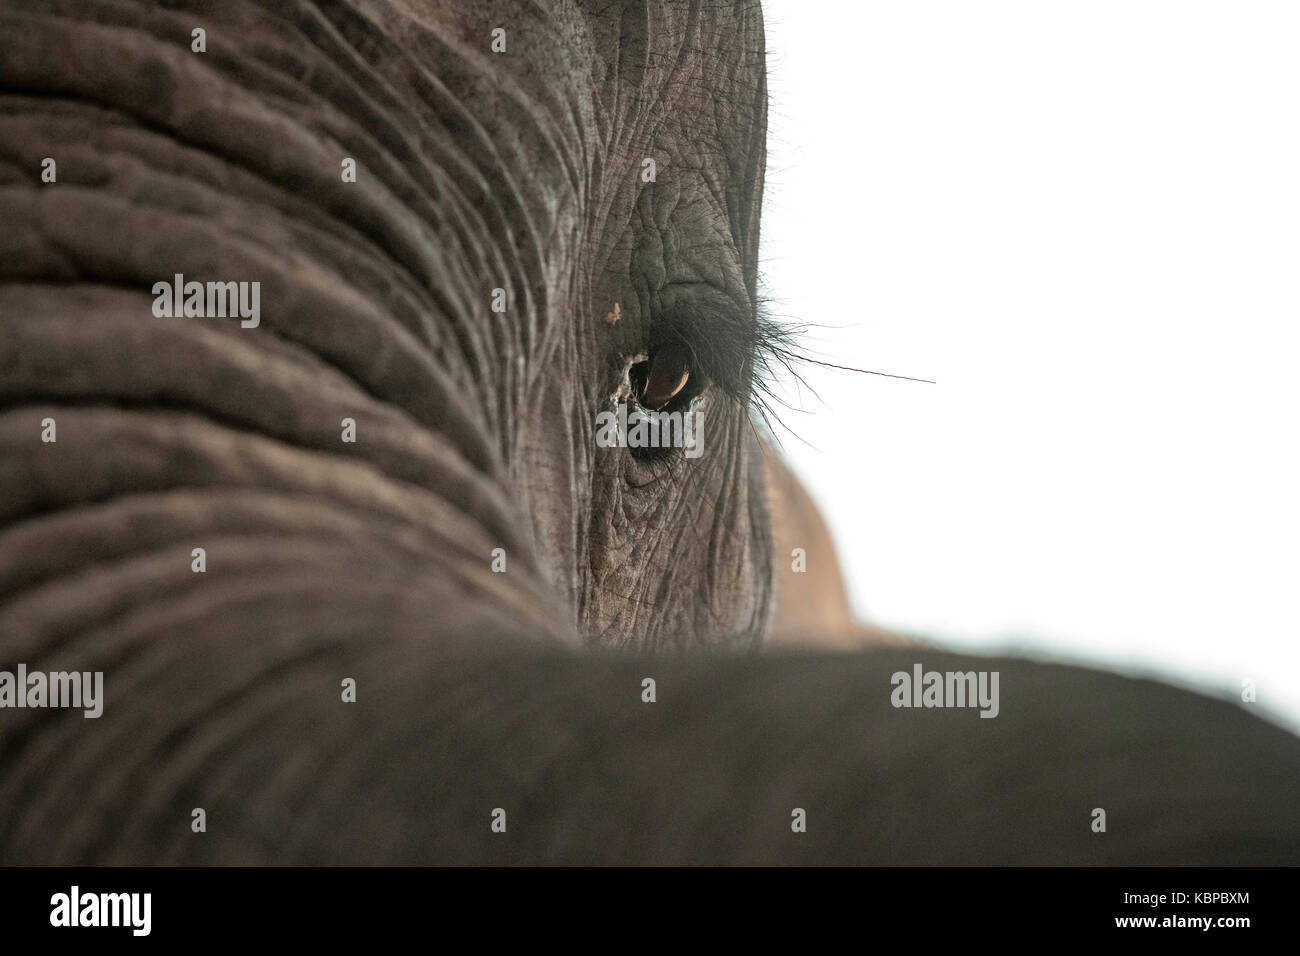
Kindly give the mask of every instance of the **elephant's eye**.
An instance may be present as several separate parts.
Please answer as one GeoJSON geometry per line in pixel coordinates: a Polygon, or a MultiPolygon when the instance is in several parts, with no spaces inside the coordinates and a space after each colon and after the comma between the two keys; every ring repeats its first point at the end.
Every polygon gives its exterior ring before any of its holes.
{"type": "Polygon", "coordinates": [[[662,409],[685,389],[690,379],[690,355],[680,343],[672,342],[658,349],[641,372],[643,380],[638,392],[638,401],[645,408],[656,411],[662,409]]]}

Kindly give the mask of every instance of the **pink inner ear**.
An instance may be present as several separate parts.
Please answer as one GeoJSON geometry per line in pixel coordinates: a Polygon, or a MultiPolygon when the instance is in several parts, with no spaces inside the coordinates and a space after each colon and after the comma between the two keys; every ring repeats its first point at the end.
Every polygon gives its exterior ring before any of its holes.
{"type": "Polygon", "coordinates": [[[641,403],[648,408],[657,409],[666,404],[684,387],[689,377],[689,369],[680,358],[677,362],[656,360],[642,394],[641,403]]]}

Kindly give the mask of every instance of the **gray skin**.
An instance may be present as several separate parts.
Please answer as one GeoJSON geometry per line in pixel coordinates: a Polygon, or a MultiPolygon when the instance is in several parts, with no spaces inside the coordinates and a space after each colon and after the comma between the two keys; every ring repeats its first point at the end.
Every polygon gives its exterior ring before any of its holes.
{"type": "Polygon", "coordinates": [[[0,666],[105,671],[103,717],[58,710],[0,710],[0,863],[643,862],[1300,863],[1300,740],[1238,707],[1147,681],[1010,659],[970,659],[917,648],[756,654],[773,616],[773,583],[789,560],[773,554],[762,458],[747,401],[723,395],[722,380],[749,375],[743,358],[704,390],[706,455],[654,463],[594,445],[594,420],[666,317],[754,322],[766,111],[762,19],[752,3],[384,2],[3,0],[0,20],[0,428],[0,666]],[[928,669],[1001,671],[1001,713],[892,708],[890,675],[920,660],[928,669]],[[175,275],[261,282],[261,326],[243,330],[236,319],[154,318],[150,287],[175,275]],[[341,158],[357,159],[358,183],[340,182],[341,158]],[[58,160],[57,184],[39,181],[42,158],[58,160]],[[490,53],[492,28],[507,29],[507,53],[490,53]],[[207,53],[190,52],[191,29],[207,29],[207,53]],[[57,444],[39,441],[43,418],[57,420],[57,444]],[[357,420],[357,443],[340,442],[342,418],[357,420]],[[495,287],[509,291],[506,314],[488,308],[495,287]],[[1092,833],[1092,808],[1107,810],[1107,833],[1092,833]],[[191,572],[193,547],[206,548],[207,572],[191,572]],[[643,677],[657,680],[657,702],[641,702],[643,677]],[[642,158],[657,159],[656,182],[641,182],[642,158]],[[807,833],[791,832],[792,809],[807,811],[807,833]],[[491,832],[493,808],[507,810],[507,832],[491,832]],[[191,832],[193,808],[207,811],[207,832],[191,832]],[[355,704],[339,697],[346,677],[358,682],[355,704]],[[507,572],[491,571],[494,548],[506,549],[507,572]]]}

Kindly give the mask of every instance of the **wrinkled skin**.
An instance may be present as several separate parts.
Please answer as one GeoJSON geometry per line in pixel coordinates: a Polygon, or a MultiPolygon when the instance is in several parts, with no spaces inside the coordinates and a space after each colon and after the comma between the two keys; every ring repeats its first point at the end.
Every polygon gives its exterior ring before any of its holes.
{"type": "MultiPolygon", "coordinates": [[[[748,654],[767,634],[785,561],[775,561],[764,461],[746,402],[724,394],[748,365],[714,366],[704,393],[706,455],[650,462],[594,445],[594,420],[666,321],[697,329],[753,322],[766,121],[761,13],[752,3],[489,3],[3,0],[0,54],[0,391],[0,666],[104,671],[107,701],[100,720],[53,710],[0,710],[0,861],[9,863],[324,862],[1300,862],[1299,740],[1235,707],[1162,686],[1078,669],[896,649],[837,655],[748,654]],[[893,710],[888,675],[919,660],[931,669],[1000,669],[1003,712],[993,721],[966,710],[893,710]],[[150,286],[175,275],[262,282],[259,328],[228,319],[154,318],[150,286]],[[1107,809],[1108,833],[1091,833],[1091,808],[1107,809]],[[39,182],[45,156],[58,160],[57,184],[39,182]],[[358,182],[340,182],[342,157],[357,159],[358,182]],[[791,833],[791,808],[807,809],[808,832],[791,833]],[[488,51],[496,26],[507,28],[507,54],[488,51]],[[190,52],[193,27],[206,28],[208,53],[190,52]],[[508,833],[489,831],[494,807],[507,809],[508,833]],[[57,420],[58,443],[39,441],[43,418],[57,420]],[[340,442],[342,418],[358,421],[357,443],[340,442]],[[193,807],[207,810],[207,833],[190,832],[193,807]],[[191,548],[206,548],[207,572],[191,572],[191,548]],[[357,680],[357,703],[340,702],[344,677],[357,680]],[[509,292],[504,315],[488,308],[496,287],[509,292]],[[657,703],[640,700],[645,676],[657,679],[657,703]],[[657,159],[656,182],[641,182],[643,158],[657,159]],[[507,573],[491,571],[494,548],[507,553],[507,573]]],[[[839,645],[844,635],[809,616],[809,643],[839,645]]],[[[794,598],[778,614],[784,636],[801,627],[794,598]]]]}

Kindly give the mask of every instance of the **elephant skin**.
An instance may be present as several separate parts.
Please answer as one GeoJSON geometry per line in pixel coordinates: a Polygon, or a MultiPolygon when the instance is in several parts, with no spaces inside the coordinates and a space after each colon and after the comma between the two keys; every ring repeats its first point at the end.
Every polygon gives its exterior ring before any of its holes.
{"type": "Polygon", "coordinates": [[[785,353],[756,307],[766,110],[763,22],[755,3],[541,0],[528,4],[426,0],[0,0],[0,667],[104,672],[104,712],[0,708],[0,862],[12,864],[303,863],[1300,863],[1300,739],[1230,703],[1097,671],[901,646],[834,654],[802,647],[756,654],[776,619],[787,644],[844,646],[852,626],[839,584],[776,604],[788,563],[771,529],[817,527],[782,515],[754,423],[763,369],[785,353]],[[672,348],[691,358],[685,388],[705,416],[705,454],[695,460],[596,446],[595,415],[652,380],[677,384],[672,348]],[[914,666],[1000,673],[1000,713],[893,707],[893,675],[914,666]],[[260,321],[154,315],[152,287],[174,278],[260,283],[260,321]]]}

